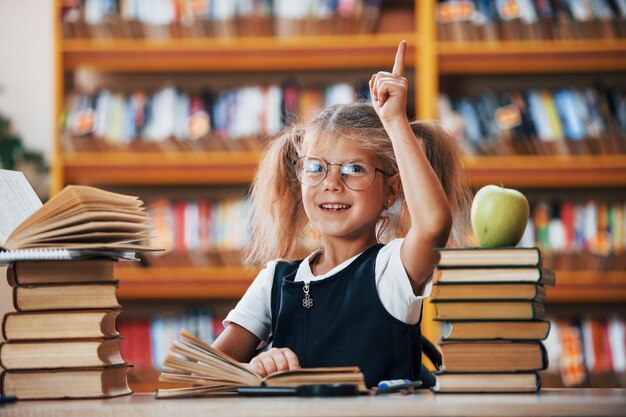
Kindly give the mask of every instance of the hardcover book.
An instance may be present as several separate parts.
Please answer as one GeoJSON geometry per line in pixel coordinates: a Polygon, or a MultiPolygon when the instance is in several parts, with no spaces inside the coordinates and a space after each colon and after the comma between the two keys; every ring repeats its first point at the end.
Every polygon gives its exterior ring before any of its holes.
{"type": "Polygon", "coordinates": [[[120,354],[120,337],[106,339],[76,340],[34,341],[13,341],[0,344],[0,366],[6,370],[49,369],[84,367],[101,367],[115,365],[121,365],[125,363],[120,354]]]}
{"type": "Polygon", "coordinates": [[[483,268],[457,269],[442,269],[438,267],[433,274],[433,278],[434,282],[439,284],[474,283],[521,283],[525,282],[546,285],[554,285],[555,281],[555,275],[553,270],[545,268],[503,268],[499,267],[483,268]]]}
{"type": "Polygon", "coordinates": [[[0,394],[7,396],[15,396],[21,400],[39,399],[106,398],[131,394],[126,375],[129,368],[125,365],[94,368],[81,368],[57,370],[35,370],[3,372],[0,376],[0,394]]]}
{"type": "Polygon", "coordinates": [[[459,373],[435,372],[436,379],[436,383],[432,391],[438,393],[531,393],[538,392],[541,386],[541,381],[536,372],[524,373],[459,373]]]}
{"type": "Polygon", "coordinates": [[[116,319],[121,314],[121,310],[71,310],[68,311],[18,312],[9,313],[4,316],[2,324],[2,333],[5,340],[13,341],[20,340],[48,340],[94,338],[108,338],[118,336],[116,329],[116,319]]]}
{"type": "Polygon", "coordinates": [[[78,260],[66,261],[20,261],[14,262],[6,266],[0,267],[0,271],[4,271],[6,275],[8,283],[13,287],[21,285],[44,284],[76,283],[89,282],[116,282],[114,275],[114,267],[116,259],[101,259],[78,260]]]}
{"type": "Polygon", "coordinates": [[[530,283],[522,283],[504,284],[500,283],[490,284],[475,283],[465,284],[453,284],[447,285],[439,283],[433,286],[431,299],[443,301],[454,300],[532,300],[538,302],[544,302],[546,298],[546,291],[544,286],[530,283]]]}
{"type": "Polygon", "coordinates": [[[356,384],[361,392],[367,392],[363,376],[358,367],[349,366],[343,367],[308,368],[297,370],[276,373],[264,378],[260,377],[245,366],[204,342],[187,331],[181,330],[179,341],[175,341],[170,353],[164,363],[164,367],[176,372],[162,372],[159,379],[162,382],[168,382],[189,384],[190,388],[166,389],[158,389],[157,398],[180,397],[213,394],[234,393],[239,386],[294,386],[310,384],[356,384]]]}
{"type": "Polygon", "coordinates": [[[442,352],[443,361],[442,370],[450,372],[504,372],[537,371],[545,369],[548,363],[546,351],[541,342],[537,341],[473,341],[441,342],[439,345],[442,352]]]}
{"type": "Polygon", "coordinates": [[[545,308],[543,303],[528,301],[443,301],[434,299],[432,302],[435,307],[437,320],[536,320],[545,318],[545,308]]]}
{"type": "Polygon", "coordinates": [[[442,337],[442,341],[463,340],[506,339],[513,340],[543,340],[547,337],[550,330],[550,322],[541,320],[505,321],[484,321],[448,321],[448,328],[442,337]]]}
{"type": "Polygon", "coordinates": [[[499,266],[534,266],[539,267],[541,264],[541,255],[537,247],[527,248],[509,247],[493,248],[468,247],[470,248],[441,248],[437,249],[441,257],[438,264],[438,268],[476,267],[499,266]]]}
{"type": "Polygon", "coordinates": [[[0,170],[0,183],[5,198],[0,201],[0,212],[3,216],[3,221],[0,227],[0,248],[11,251],[56,249],[119,252],[147,250],[157,250],[153,247],[136,244],[142,240],[151,237],[153,228],[143,207],[143,202],[136,197],[114,193],[87,186],[67,186],[59,193],[42,205],[29,183],[21,172],[4,170],[0,170]]]}
{"type": "Polygon", "coordinates": [[[85,283],[80,285],[76,284],[46,285],[48,284],[25,286],[20,286],[13,288],[13,301],[15,309],[19,311],[67,310],[70,309],[116,309],[121,307],[117,300],[115,293],[118,285],[117,281],[110,283],[85,283]]]}

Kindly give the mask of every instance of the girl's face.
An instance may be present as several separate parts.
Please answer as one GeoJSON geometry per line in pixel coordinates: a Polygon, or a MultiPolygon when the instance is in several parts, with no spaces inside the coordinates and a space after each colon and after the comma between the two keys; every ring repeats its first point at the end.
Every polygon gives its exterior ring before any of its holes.
{"type": "Polygon", "coordinates": [[[323,240],[333,239],[364,240],[364,244],[372,244],[376,242],[375,227],[386,202],[395,198],[393,188],[394,178],[385,180],[385,175],[379,172],[375,173],[375,179],[371,186],[363,190],[357,191],[351,189],[343,182],[340,172],[340,165],[348,161],[366,161],[376,167],[381,167],[379,161],[369,152],[361,149],[349,141],[338,139],[330,147],[326,144],[316,141],[306,148],[305,156],[316,157],[325,160],[328,164],[328,175],[320,184],[313,186],[301,185],[303,206],[309,220],[320,232],[323,240]]]}

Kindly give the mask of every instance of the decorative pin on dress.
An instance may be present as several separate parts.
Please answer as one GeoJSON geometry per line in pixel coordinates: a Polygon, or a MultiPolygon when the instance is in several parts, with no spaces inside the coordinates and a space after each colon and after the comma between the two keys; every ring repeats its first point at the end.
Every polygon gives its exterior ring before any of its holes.
{"type": "Polygon", "coordinates": [[[310,293],[310,283],[305,283],[303,290],[305,295],[302,301],[302,305],[307,309],[311,308],[313,305],[313,300],[310,296],[309,291],[310,293]]]}

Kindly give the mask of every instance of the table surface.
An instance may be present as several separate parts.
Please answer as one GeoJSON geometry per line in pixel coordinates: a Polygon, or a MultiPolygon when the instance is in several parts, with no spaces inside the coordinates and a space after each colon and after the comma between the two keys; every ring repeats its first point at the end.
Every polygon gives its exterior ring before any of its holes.
{"type": "Polygon", "coordinates": [[[21,416],[106,417],[121,416],[203,416],[292,416],[296,417],[317,416],[360,416],[481,415],[485,416],[506,415],[515,416],[528,415],[609,416],[626,415],[626,389],[544,389],[538,394],[435,394],[428,392],[406,395],[365,396],[336,398],[307,398],[289,397],[259,398],[225,397],[173,399],[158,400],[151,394],[137,394],[105,400],[20,401],[0,407],[0,417],[21,416]]]}

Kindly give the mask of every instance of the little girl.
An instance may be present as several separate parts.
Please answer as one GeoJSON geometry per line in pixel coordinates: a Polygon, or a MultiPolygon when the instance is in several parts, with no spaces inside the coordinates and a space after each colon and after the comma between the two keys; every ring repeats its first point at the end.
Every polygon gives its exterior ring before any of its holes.
{"type": "Polygon", "coordinates": [[[464,237],[469,192],[463,178],[459,152],[454,140],[434,123],[409,123],[406,114],[408,82],[404,75],[404,57],[406,44],[403,40],[399,46],[392,72],[378,72],[372,76],[369,85],[373,104],[362,103],[329,107],[307,126],[294,128],[271,143],[261,163],[252,188],[252,236],[248,259],[253,262],[268,262],[235,308],[225,319],[225,330],[212,345],[244,363],[261,376],[302,367],[358,365],[363,372],[369,387],[384,379],[418,379],[421,362],[420,325],[422,301],[431,292],[430,278],[438,257],[433,248],[446,246],[454,223],[453,238],[458,241],[464,237]],[[304,257],[302,241],[307,224],[319,233],[320,249],[304,257]],[[393,234],[393,221],[404,238],[380,244],[393,234]],[[271,348],[253,357],[259,344],[271,344],[271,348]]]}

